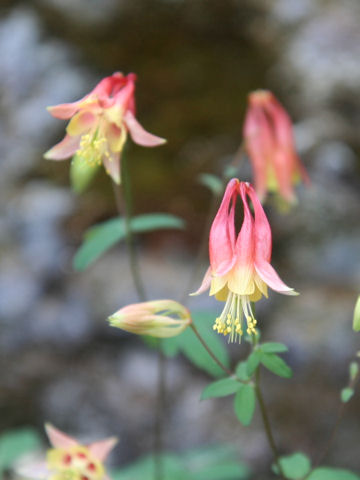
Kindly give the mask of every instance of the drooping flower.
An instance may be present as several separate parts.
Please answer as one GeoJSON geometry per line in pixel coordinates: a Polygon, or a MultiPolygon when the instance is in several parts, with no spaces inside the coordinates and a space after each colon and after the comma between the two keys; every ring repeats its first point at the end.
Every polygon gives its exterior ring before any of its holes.
{"type": "Polygon", "coordinates": [[[248,101],[248,109],[246,114],[243,132],[245,143],[245,148],[250,158],[254,172],[255,188],[260,200],[264,200],[268,191],[277,192],[288,203],[292,204],[296,202],[294,187],[302,179],[305,183],[309,183],[309,177],[296,152],[295,148],[292,125],[289,115],[271,92],[266,90],[258,90],[249,94],[248,101]]]}
{"type": "Polygon", "coordinates": [[[225,335],[229,335],[229,340],[233,341],[242,336],[243,332],[244,316],[247,325],[246,330],[249,335],[256,333],[255,327],[257,323],[252,310],[251,303],[268,296],[268,287],[282,294],[293,295],[297,294],[293,289],[284,284],[270,263],[272,244],[271,229],[265,213],[253,187],[248,182],[241,182],[237,179],[232,179],[228,184],[221,204],[210,230],[209,245],[210,266],[199,289],[195,294],[199,294],[210,288],[210,295],[214,295],[218,300],[226,302],[222,313],[215,321],[214,330],[225,335]],[[235,205],[238,197],[240,197],[244,212],[243,221],[240,231],[236,236],[235,223],[235,205]],[[252,203],[254,214],[252,214],[249,205],[248,196],[252,203]]]}
{"type": "Polygon", "coordinates": [[[108,318],[110,325],[135,334],[144,335],[148,335],[161,338],[172,337],[181,333],[191,322],[191,318],[189,310],[178,302],[171,300],[156,300],[129,305],[120,309],[108,318]]]}
{"type": "Polygon", "coordinates": [[[152,147],[164,144],[166,140],[151,134],[144,129],[135,118],[135,87],[136,75],[132,73],[126,76],[119,72],[103,79],[90,93],[78,101],[47,107],[52,116],[63,120],[71,119],[67,127],[64,139],[44,154],[46,159],[57,160],[63,160],[77,155],[86,163],[93,166],[103,164],[107,172],[116,183],[120,183],[120,162],[121,154],[129,132],[133,142],[143,146],[152,147]]]}
{"type": "Polygon", "coordinates": [[[50,442],[53,447],[47,451],[47,457],[46,461],[31,465],[24,466],[19,472],[20,474],[31,478],[51,480],[110,480],[107,474],[103,463],[117,442],[115,437],[108,438],[86,445],[82,445],[75,439],[67,435],[50,424],[46,424],[45,429],[50,442]]]}

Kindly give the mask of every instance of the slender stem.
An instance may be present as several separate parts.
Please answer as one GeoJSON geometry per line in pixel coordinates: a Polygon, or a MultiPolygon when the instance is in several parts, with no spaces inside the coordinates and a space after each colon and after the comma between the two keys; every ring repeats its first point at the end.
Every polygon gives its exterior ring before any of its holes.
{"type": "Polygon", "coordinates": [[[202,236],[199,249],[193,265],[189,280],[184,291],[179,302],[186,305],[189,299],[189,292],[192,292],[194,282],[199,272],[200,266],[206,254],[208,246],[208,238],[211,225],[219,203],[219,199],[218,196],[213,194],[211,200],[206,219],[203,236],[202,236]]]}
{"type": "Polygon", "coordinates": [[[283,479],[285,474],[283,473],[281,465],[279,461],[279,454],[274,438],[267,410],[261,390],[260,385],[260,368],[258,367],[255,374],[255,391],[256,395],[259,405],[263,422],[266,435],[268,442],[273,454],[274,459],[280,474],[283,479]]]}
{"type": "MultiPolygon", "coordinates": [[[[281,478],[285,478],[279,460],[279,453],[275,441],[266,407],[260,387],[260,370],[258,366],[255,376],[255,391],[257,399],[259,404],[264,426],[265,431],[267,439],[273,454],[274,460],[278,468],[281,478]]],[[[201,343],[205,349],[211,357],[224,372],[230,376],[236,375],[235,373],[224,365],[218,358],[210,348],[204,339],[199,332],[195,325],[192,323],[190,326],[201,343]]],[[[254,337],[253,342],[257,341],[254,337]]]]}
{"type": "Polygon", "coordinates": [[[206,342],[203,338],[194,324],[195,323],[191,323],[190,327],[191,327],[197,337],[205,349],[211,357],[216,363],[226,374],[231,375],[235,374],[223,364],[214,353],[207,344],[206,342]]]}
{"type": "Polygon", "coordinates": [[[129,256],[130,269],[136,291],[140,301],[146,301],[146,295],[139,269],[139,264],[134,244],[133,234],[131,228],[131,187],[127,167],[125,154],[122,159],[121,166],[123,185],[123,196],[120,188],[113,183],[116,203],[119,213],[123,212],[125,225],[126,240],[129,256]]]}
{"type": "MultiPolygon", "coordinates": [[[[119,214],[124,216],[126,240],[129,256],[129,262],[132,277],[139,301],[146,301],[146,292],[141,278],[138,259],[134,244],[134,240],[131,228],[131,219],[132,215],[131,208],[131,188],[125,155],[123,155],[121,166],[121,173],[123,184],[122,191],[117,185],[113,183],[116,204],[119,214]]],[[[156,389],[156,407],[154,429],[154,480],[163,480],[164,475],[162,458],[164,422],[163,417],[165,408],[166,388],[166,378],[165,374],[166,366],[166,360],[160,348],[160,342],[159,340],[158,361],[158,375],[156,389]]]]}
{"type": "MultiPolygon", "coordinates": [[[[326,443],[322,453],[318,457],[315,463],[315,466],[319,466],[328,454],[337,434],[344,414],[345,409],[347,404],[343,402],[341,402],[338,408],[336,419],[335,423],[326,443]]],[[[351,381],[347,387],[354,389],[354,388],[359,378],[359,372],[351,381]]]]}
{"type": "Polygon", "coordinates": [[[158,368],[157,391],[157,395],[156,414],[154,432],[154,479],[160,480],[164,478],[163,464],[162,459],[162,453],[164,445],[164,424],[163,426],[164,413],[166,409],[166,367],[167,359],[161,350],[161,346],[159,343],[158,358],[158,368]]]}
{"type": "MultiPolygon", "coordinates": [[[[209,232],[219,204],[219,200],[222,194],[223,193],[216,194],[212,193],[204,228],[198,251],[190,276],[189,280],[183,293],[180,300],[181,303],[186,305],[189,299],[189,294],[192,290],[194,282],[197,277],[201,265],[207,251],[209,232]]],[[[239,169],[244,159],[244,145],[242,142],[234,155],[232,161],[229,166],[235,167],[239,169]]],[[[225,174],[225,169],[222,175],[223,189],[225,188],[226,182],[228,179],[225,174]]]]}

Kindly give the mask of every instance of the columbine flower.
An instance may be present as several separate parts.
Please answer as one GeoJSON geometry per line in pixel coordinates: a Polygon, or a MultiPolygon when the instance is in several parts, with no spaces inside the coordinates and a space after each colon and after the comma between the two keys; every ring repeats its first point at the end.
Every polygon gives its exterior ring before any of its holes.
{"type": "Polygon", "coordinates": [[[103,463],[117,442],[116,437],[111,437],[85,446],[79,443],[73,438],[60,431],[50,424],[46,424],[45,428],[49,439],[53,447],[47,451],[47,461],[23,467],[19,472],[20,474],[31,478],[51,480],[110,480],[106,473],[103,463]]]}
{"type": "Polygon", "coordinates": [[[296,199],[294,187],[301,179],[309,184],[309,178],[295,150],[292,126],[291,121],[287,113],[271,92],[263,89],[250,93],[248,100],[249,104],[244,125],[244,131],[245,147],[251,161],[254,173],[256,191],[262,202],[268,191],[279,192],[286,202],[295,203],[296,199]]]}
{"type": "Polygon", "coordinates": [[[267,286],[282,294],[292,295],[296,294],[293,289],[284,284],[270,264],[272,243],[270,226],[260,202],[253,188],[249,183],[241,182],[233,178],[228,184],[221,204],[210,230],[209,244],[210,266],[199,289],[195,294],[201,293],[210,287],[210,295],[214,295],[218,300],[226,301],[222,314],[216,319],[213,329],[229,337],[232,342],[243,335],[243,318],[245,317],[248,335],[256,333],[256,322],[251,306],[251,302],[256,302],[263,296],[268,297],[267,286]],[[235,225],[235,205],[239,195],[244,209],[244,216],[242,226],[236,238],[235,225]],[[254,211],[254,216],[250,210],[247,197],[250,197],[254,211]]]}
{"type": "Polygon", "coordinates": [[[180,334],[191,322],[190,311],[178,302],[171,300],[157,300],[129,305],[120,309],[108,318],[110,325],[124,330],[129,332],[141,335],[148,335],[161,338],[171,337],[180,334]]]}
{"type": "Polygon", "coordinates": [[[133,141],[139,145],[151,147],[163,144],[167,141],[144,130],[135,117],[135,100],[134,96],[136,75],[132,73],[126,76],[119,72],[105,78],[87,95],[78,101],[71,103],[62,104],[47,108],[54,117],[61,119],[71,119],[66,129],[67,133],[63,140],[45,153],[45,158],[53,160],[63,160],[78,154],[87,163],[94,166],[103,163],[107,172],[116,183],[120,183],[120,157],[129,132],[133,141]]]}

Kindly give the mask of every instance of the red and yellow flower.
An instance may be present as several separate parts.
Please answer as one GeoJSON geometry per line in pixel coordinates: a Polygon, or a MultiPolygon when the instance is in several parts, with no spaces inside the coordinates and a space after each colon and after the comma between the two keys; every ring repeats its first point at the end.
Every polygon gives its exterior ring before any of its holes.
{"type": "Polygon", "coordinates": [[[266,90],[258,90],[251,93],[248,98],[248,109],[246,114],[243,132],[245,143],[245,148],[250,158],[253,167],[255,188],[260,200],[264,200],[268,191],[277,192],[287,203],[296,203],[294,187],[302,179],[305,183],[309,183],[309,177],[296,152],[295,148],[292,125],[289,115],[271,92],[266,90]]]}
{"type": "Polygon", "coordinates": [[[54,117],[65,120],[70,119],[64,139],[45,154],[45,158],[53,160],[63,160],[77,155],[86,163],[93,166],[103,164],[107,172],[116,183],[120,183],[120,164],[121,154],[129,132],[133,142],[143,146],[152,147],[164,144],[166,140],[149,133],[138,122],[135,117],[135,87],[136,75],[132,73],[126,76],[118,71],[112,75],[103,79],[90,93],[78,101],[49,107],[49,111],[54,117]]]}
{"type": "Polygon", "coordinates": [[[232,179],[228,184],[221,204],[210,230],[209,245],[210,266],[199,289],[195,294],[199,294],[210,288],[210,295],[214,295],[218,300],[226,302],[222,313],[215,321],[214,330],[228,336],[231,341],[241,338],[243,331],[244,317],[246,322],[246,330],[249,335],[256,332],[255,326],[257,322],[252,311],[251,302],[256,302],[263,296],[268,297],[268,287],[280,293],[288,295],[296,295],[296,292],[282,281],[270,263],[271,257],[272,239],[270,226],[264,211],[254,189],[249,183],[241,182],[237,179],[232,179]],[[244,211],[243,223],[239,232],[236,236],[235,223],[235,206],[239,196],[242,202],[244,211]],[[250,210],[248,197],[252,203],[254,214],[250,210]]]}

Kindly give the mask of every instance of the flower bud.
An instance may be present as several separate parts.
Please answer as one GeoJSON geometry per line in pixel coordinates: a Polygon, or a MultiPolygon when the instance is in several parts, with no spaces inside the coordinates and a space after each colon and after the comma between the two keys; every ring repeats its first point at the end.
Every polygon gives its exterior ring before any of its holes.
{"type": "Polygon", "coordinates": [[[171,300],[157,300],[129,305],[120,309],[108,318],[110,325],[135,334],[144,335],[148,335],[161,338],[172,337],[180,334],[192,322],[189,310],[178,302],[171,300]]]}

